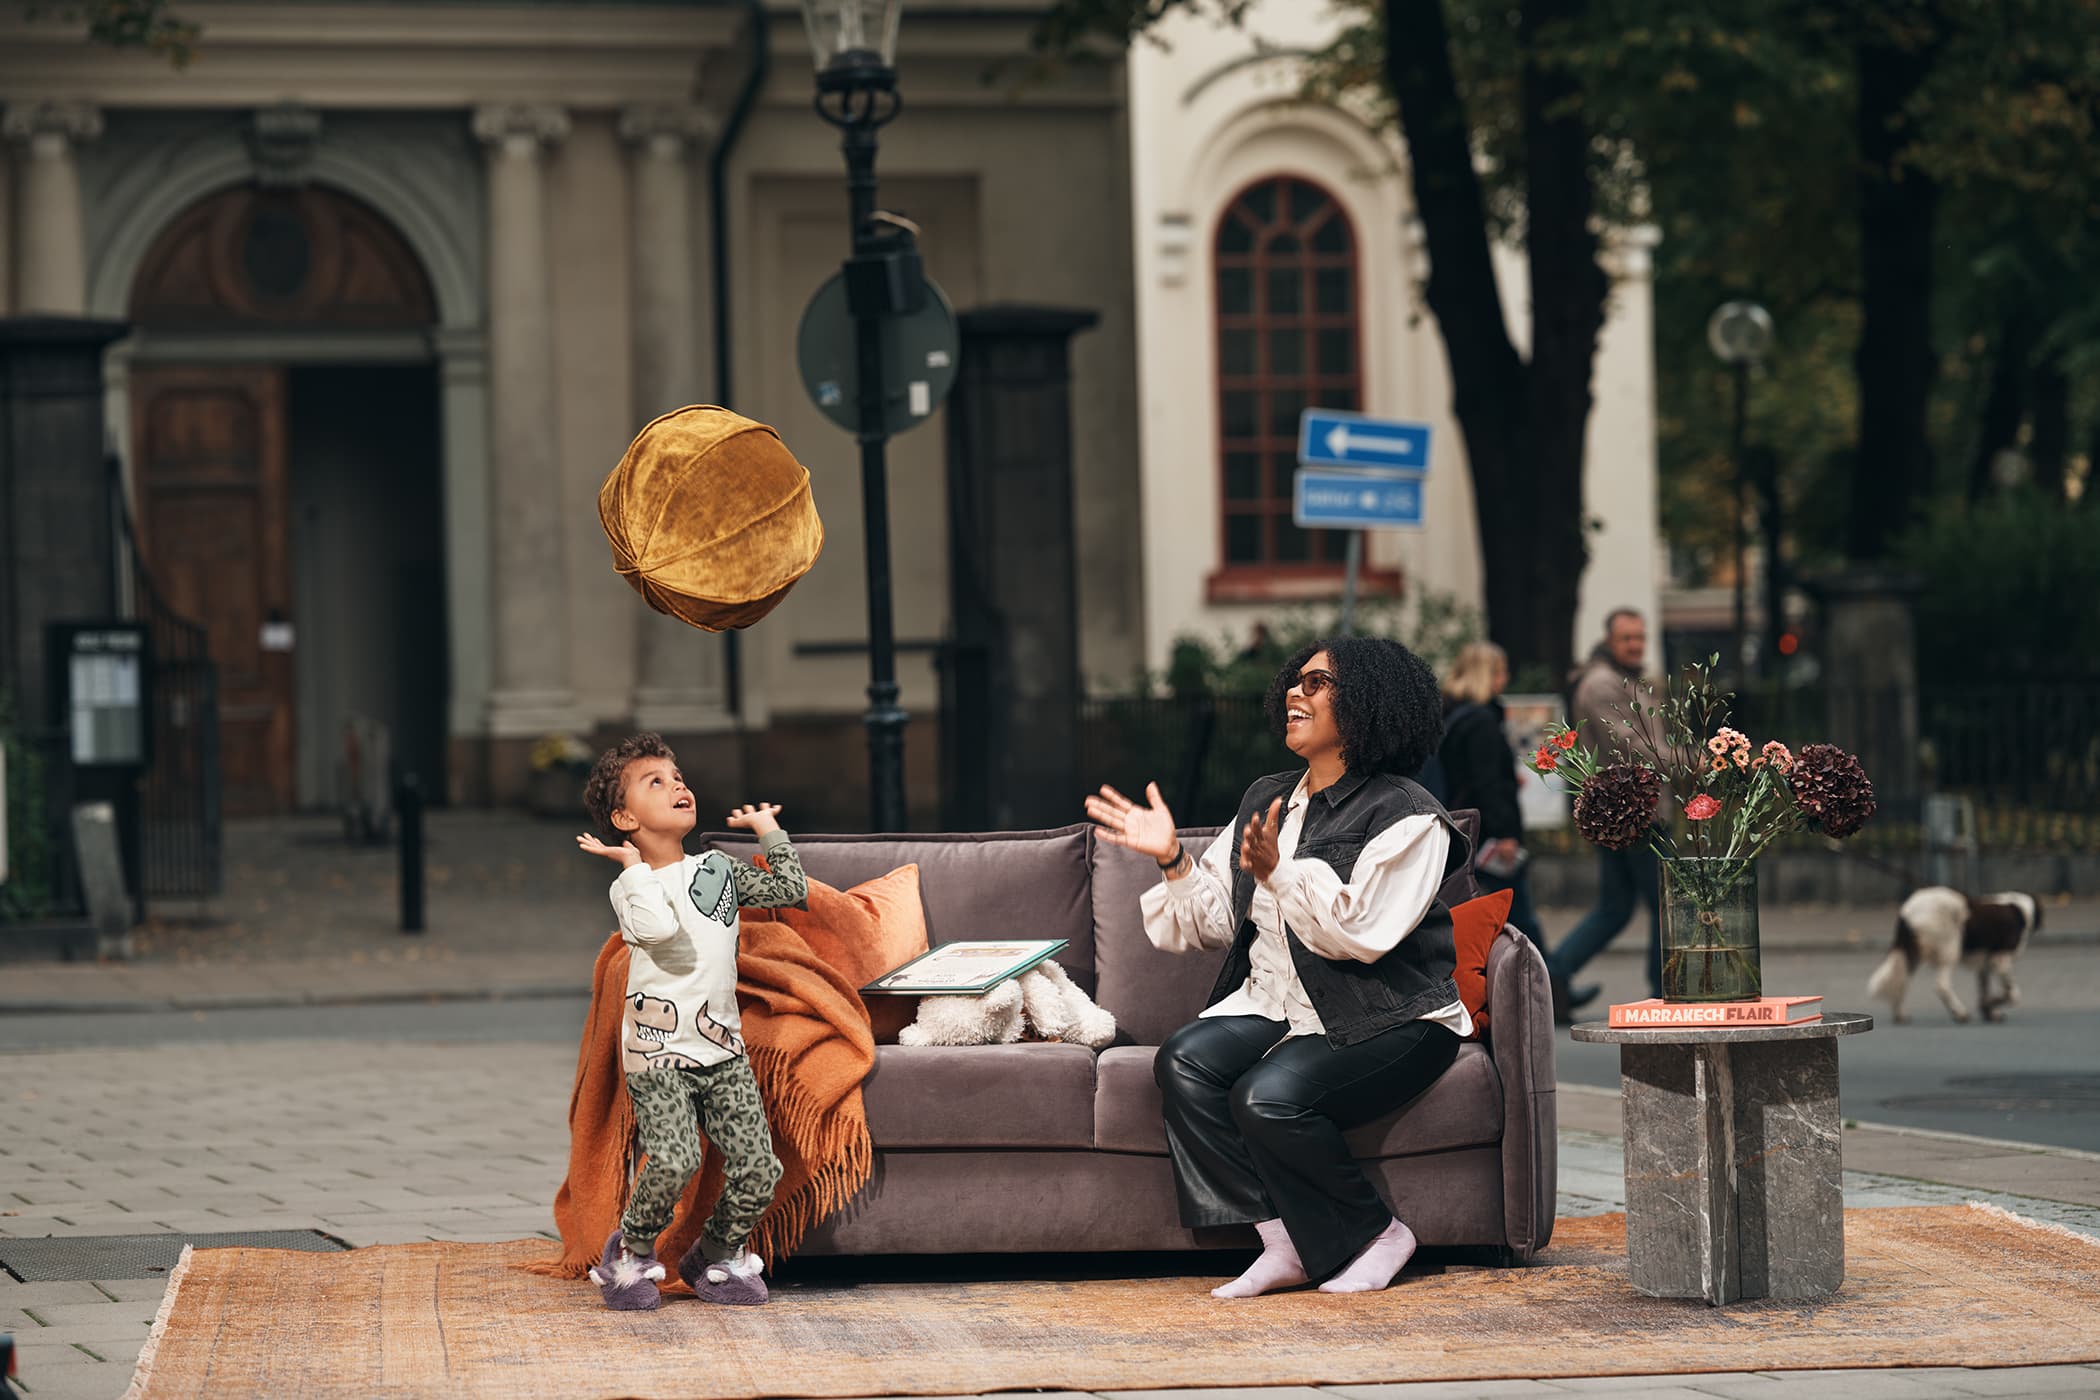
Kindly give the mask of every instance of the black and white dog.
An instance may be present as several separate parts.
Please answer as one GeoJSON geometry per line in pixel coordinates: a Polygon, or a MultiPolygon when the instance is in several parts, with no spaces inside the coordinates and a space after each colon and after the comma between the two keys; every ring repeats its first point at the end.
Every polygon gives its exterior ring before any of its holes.
{"type": "Polygon", "coordinates": [[[2011,976],[2011,965],[2041,923],[2040,905],[2031,894],[2009,892],[1973,898],[1946,886],[1932,886],[1913,892],[1900,907],[1892,950],[1868,982],[1868,996],[1889,1000],[1897,1024],[1909,1021],[1902,1007],[1909,977],[1921,961],[1936,969],[1936,991],[1955,1022],[1966,1022],[1970,1015],[1952,988],[1951,978],[1957,964],[1976,967],[1980,1011],[1987,1021],[2002,1020],[2001,1008],[2018,1003],[2019,994],[2011,976]],[[2003,989],[1994,994],[1992,983],[1994,974],[2003,989]]]}

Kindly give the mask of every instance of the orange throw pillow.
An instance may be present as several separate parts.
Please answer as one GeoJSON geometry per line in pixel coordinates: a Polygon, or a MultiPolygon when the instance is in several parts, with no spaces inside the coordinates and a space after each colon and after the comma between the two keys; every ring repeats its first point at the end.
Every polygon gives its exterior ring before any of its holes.
{"type": "Polygon", "coordinates": [[[1456,963],[1454,978],[1462,1001],[1473,1021],[1475,1039],[1485,1036],[1489,1020],[1487,1001],[1487,967],[1491,946],[1505,924],[1513,899],[1513,890],[1503,890],[1461,903],[1452,910],[1456,963]]]}
{"type": "MultiPolygon", "coordinates": [[[[908,864],[843,892],[811,877],[808,881],[808,911],[791,908],[749,910],[749,917],[779,920],[798,932],[818,956],[848,979],[856,989],[929,949],[917,864],[908,864]]],[[[864,998],[877,1043],[896,1044],[899,1031],[915,1019],[918,998],[880,995],[864,998]]]]}

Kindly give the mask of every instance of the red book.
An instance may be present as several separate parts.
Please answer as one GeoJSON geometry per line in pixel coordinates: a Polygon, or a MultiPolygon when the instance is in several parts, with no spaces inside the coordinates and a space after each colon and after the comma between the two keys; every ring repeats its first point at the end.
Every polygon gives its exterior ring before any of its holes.
{"type": "Polygon", "coordinates": [[[1745,1026],[1781,1026],[1820,1021],[1820,996],[1794,996],[1790,997],[1764,997],[1754,1000],[1711,1003],[1668,1002],[1655,998],[1610,1006],[1608,1026],[1613,1029],[1636,1029],[1723,1028],[1745,1026]]]}

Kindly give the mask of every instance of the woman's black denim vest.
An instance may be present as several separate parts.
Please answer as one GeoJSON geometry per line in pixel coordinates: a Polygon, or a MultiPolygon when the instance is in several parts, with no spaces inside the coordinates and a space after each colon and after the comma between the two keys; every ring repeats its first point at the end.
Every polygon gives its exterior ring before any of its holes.
{"type": "MultiPolygon", "coordinates": [[[[1286,926],[1286,939],[1297,973],[1334,1046],[1354,1045],[1458,1000],[1454,979],[1455,955],[1451,913],[1440,894],[1415,930],[1376,963],[1326,958],[1307,949],[1286,926]]],[[[1308,798],[1294,858],[1324,860],[1347,883],[1365,843],[1397,822],[1412,815],[1435,815],[1451,836],[1444,874],[1447,879],[1470,859],[1470,845],[1434,797],[1415,782],[1392,774],[1350,774],[1308,798]]],[[[1249,914],[1257,882],[1240,867],[1236,841],[1252,815],[1280,797],[1287,801],[1302,775],[1302,769],[1258,779],[1247,791],[1233,829],[1233,914],[1239,931],[1206,1006],[1217,1004],[1246,982],[1256,930],[1249,914]]]]}

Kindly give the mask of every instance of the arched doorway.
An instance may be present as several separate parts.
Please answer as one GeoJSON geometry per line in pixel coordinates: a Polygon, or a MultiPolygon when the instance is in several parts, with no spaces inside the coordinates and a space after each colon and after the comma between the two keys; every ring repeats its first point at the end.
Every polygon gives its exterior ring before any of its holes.
{"type": "Polygon", "coordinates": [[[419,261],[392,225],[359,200],[323,185],[281,191],[242,186],[207,196],[173,219],[140,264],[129,308],[142,345],[130,375],[133,493],[146,559],[173,606],[207,623],[219,676],[224,807],[229,816],[273,814],[337,802],[345,726],[356,716],[387,725],[397,761],[433,779],[443,772],[447,664],[438,382],[426,332],[438,321],[429,281],[419,261]]]}

